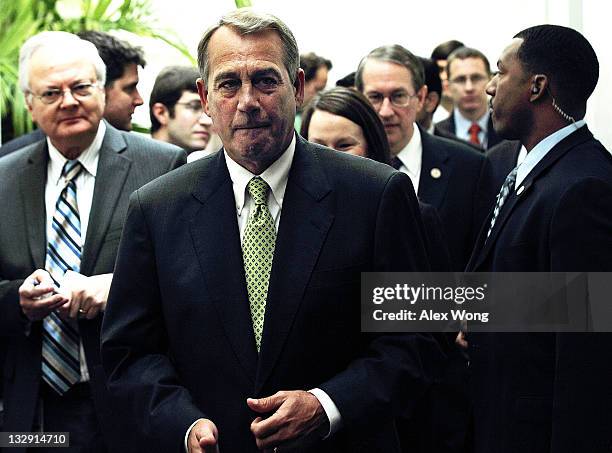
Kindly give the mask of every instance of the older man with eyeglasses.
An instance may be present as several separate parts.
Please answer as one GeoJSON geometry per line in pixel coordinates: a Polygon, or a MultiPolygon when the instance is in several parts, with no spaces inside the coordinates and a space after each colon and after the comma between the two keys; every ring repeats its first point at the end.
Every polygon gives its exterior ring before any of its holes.
{"type": "Polygon", "coordinates": [[[163,69],[156,78],[151,94],[149,103],[151,123],[151,136],[156,139],[174,144],[184,149],[189,153],[205,149],[211,137],[212,121],[204,112],[199,98],[195,81],[200,77],[197,68],[186,66],[171,66],[163,69]]]}
{"type": "MultiPolygon", "coordinates": [[[[130,192],[185,162],[185,153],[179,149],[118,130],[102,120],[105,104],[105,66],[93,44],[69,33],[45,32],[28,39],[21,48],[19,75],[28,110],[47,137],[0,160],[0,209],[5,219],[0,225],[0,331],[6,339],[8,354],[5,365],[4,430],[24,432],[68,432],[70,446],[86,452],[119,451],[118,418],[111,415],[100,365],[99,331],[113,274],[114,263],[130,192]]],[[[13,451],[24,451],[29,445],[21,445],[13,451]]]]}
{"type": "MultiPolygon", "coordinates": [[[[438,210],[443,224],[448,248],[451,254],[452,271],[462,271],[470,257],[476,236],[487,213],[487,204],[492,204],[488,163],[482,154],[465,145],[426,133],[415,122],[418,111],[422,108],[427,93],[422,62],[403,46],[391,45],[376,48],[361,60],[356,73],[356,87],[368,98],[383,122],[392,155],[392,166],[409,176],[420,200],[433,206],[438,210]]],[[[468,412],[467,389],[463,387],[467,372],[467,360],[459,346],[450,349],[443,382],[437,384],[423,404],[427,407],[419,417],[401,418],[397,421],[404,451],[461,451],[467,430],[466,420],[468,412]],[[421,445],[421,450],[415,450],[414,444],[421,445]]]]}

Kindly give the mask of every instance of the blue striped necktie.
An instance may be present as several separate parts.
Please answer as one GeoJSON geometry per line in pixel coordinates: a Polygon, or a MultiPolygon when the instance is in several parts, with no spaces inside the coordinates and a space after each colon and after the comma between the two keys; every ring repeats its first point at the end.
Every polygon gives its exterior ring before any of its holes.
{"type": "MultiPolygon", "coordinates": [[[[62,171],[62,175],[65,181],[65,185],[57,201],[48,240],[45,268],[51,276],[54,282],[58,286],[67,270],[78,272],[80,268],[82,246],[80,217],[77,204],[75,179],[84,167],[76,160],[70,160],[65,163],[62,171]]],[[[80,346],[80,339],[77,324],[61,319],[54,311],[43,320],[42,371],[43,380],[61,396],[81,379],[79,356],[80,346]]]]}

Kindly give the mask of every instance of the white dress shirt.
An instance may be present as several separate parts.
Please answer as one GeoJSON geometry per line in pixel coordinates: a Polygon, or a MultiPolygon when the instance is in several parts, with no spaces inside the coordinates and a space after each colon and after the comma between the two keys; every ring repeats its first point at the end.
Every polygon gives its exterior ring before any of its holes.
{"type": "MultiPolygon", "coordinates": [[[[81,154],[77,159],[84,168],[75,179],[77,202],[81,227],[81,242],[84,246],[91,209],[100,150],[106,130],[105,122],[101,120],[97,132],[93,141],[81,154]]],[[[53,234],[52,223],[57,201],[66,184],[62,174],[62,170],[67,160],[51,142],[47,136],[47,142],[49,154],[49,159],[47,169],[47,180],[45,188],[46,223],[47,238],[53,234]]],[[[80,358],[81,382],[89,381],[89,377],[82,340],[80,346],[80,358]]],[[[70,270],[59,283],[60,287],[71,275],[70,270]]]]}
{"type": "MultiPolygon", "coordinates": [[[[454,109],[455,134],[457,137],[469,142],[470,138],[469,129],[472,125],[473,121],[466,118],[460,113],[458,109],[454,109]]],[[[478,137],[482,148],[486,149],[488,141],[487,137],[488,125],[490,113],[488,107],[484,115],[475,122],[480,126],[480,130],[478,137]]]]}
{"type": "MultiPolygon", "coordinates": [[[[278,232],[283,202],[289,174],[295,152],[296,141],[295,134],[290,145],[280,157],[263,172],[259,175],[269,186],[271,190],[268,195],[268,208],[273,219],[276,232],[278,232]]],[[[254,206],[254,201],[247,190],[247,185],[252,178],[257,176],[238,164],[228,155],[227,151],[223,150],[234,193],[234,198],[241,243],[244,237],[249,215],[254,206]]],[[[330,428],[327,437],[340,429],[342,420],[339,410],[327,393],[320,389],[316,388],[309,391],[318,399],[326,414],[330,424],[330,428]]],[[[185,436],[185,450],[188,451],[187,441],[192,428],[200,420],[196,420],[188,429],[185,436]]]]}
{"type": "Polygon", "coordinates": [[[411,180],[416,194],[418,192],[422,162],[422,143],[420,131],[415,122],[413,124],[413,134],[408,143],[396,156],[400,160],[402,164],[398,170],[407,174],[411,180]]]}

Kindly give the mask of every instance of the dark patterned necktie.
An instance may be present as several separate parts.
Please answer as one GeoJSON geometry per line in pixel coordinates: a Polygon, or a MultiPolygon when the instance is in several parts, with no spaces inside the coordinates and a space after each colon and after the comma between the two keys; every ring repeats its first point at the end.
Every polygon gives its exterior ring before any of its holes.
{"type": "MultiPolygon", "coordinates": [[[[80,218],[77,203],[75,179],[83,168],[77,160],[66,161],[62,173],[65,181],[65,185],[57,201],[48,240],[45,268],[51,276],[57,286],[67,270],[79,271],[80,267],[82,246],[80,218]]],[[[42,379],[59,394],[63,394],[71,388],[81,378],[79,361],[80,337],[76,325],[62,319],[53,311],[43,321],[42,368],[42,379]]]]}
{"type": "Polygon", "coordinates": [[[391,159],[391,166],[397,170],[399,170],[402,165],[403,165],[401,160],[396,156],[391,159]]]}
{"type": "Polygon", "coordinates": [[[264,321],[265,310],[270,276],[275,247],[276,233],[273,220],[267,205],[268,184],[261,177],[254,177],[249,181],[247,189],[254,202],[254,206],[250,213],[243,240],[242,249],[249,302],[257,349],[260,350],[264,321]]]}
{"type": "Polygon", "coordinates": [[[489,237],[494,226],[497,218],[501,209],[514,186],[516,180],[517,172],[518,167],[515,167],[510,173],[505,180],[497,196],[496,204],[494,208],[493,215],[491,222],[490,227],[487,233],[487,238],[489,237]]]}

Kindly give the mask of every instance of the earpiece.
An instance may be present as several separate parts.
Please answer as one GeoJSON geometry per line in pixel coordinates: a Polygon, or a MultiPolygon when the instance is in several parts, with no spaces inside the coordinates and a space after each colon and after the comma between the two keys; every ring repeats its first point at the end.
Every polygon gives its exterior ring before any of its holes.
{"type": "Polygon", "coordinates": [[[535,85],[532,89],[532,94],[538,94],[540,91],[540,89],[536,86],[535,85]]]}

